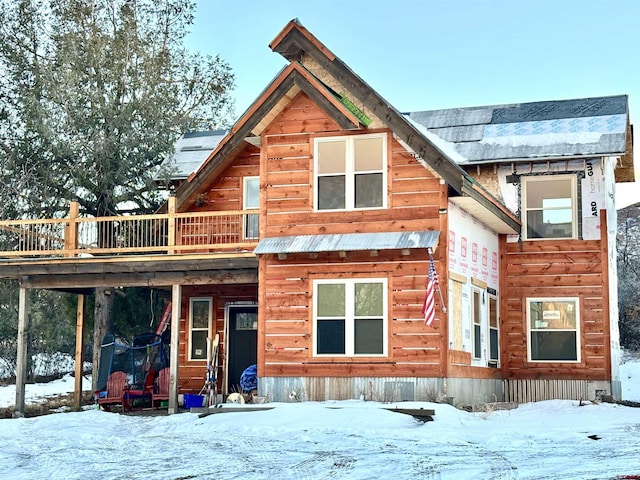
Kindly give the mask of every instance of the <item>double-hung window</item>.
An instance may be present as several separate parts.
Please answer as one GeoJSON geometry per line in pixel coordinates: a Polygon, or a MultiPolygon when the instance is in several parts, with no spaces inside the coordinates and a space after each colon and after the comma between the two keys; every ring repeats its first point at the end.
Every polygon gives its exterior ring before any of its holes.
{"type": "Polygon", "coordinates": [[[210,331],[212,323],[212,299],[208,297],[204,298],[190,298],[189,321],[189,360],[207,360],[208,341],[207,340],[210,336],[210,331]]]}
{"type": "Polygon", "coordinates": [[[529,343],[529,361],[547,361],[576,362],[580,361],[579,327],[580,323],[579,312],[579,298],[528,298],[526,303],[527,307],[527,320],[529,343]]]}
{"type": "Polygon", "coordinates": [[[315,355],[348,356],[383,356],[387,354],[387,279],[363,279],[329,280],[315,280],[313,287],[314,303],[314,327],[313,346],[315,355]]]}
{"type": "Polygon", "coordinates": [[[314,156],[315,160],[315,210],[348,210],[374,208],[386,208],[386,187],[387,141],[386,134],[368,134],[337,137],[325,137],[316,139],[314,156]]]}
{"type": "Polygon", "coordinates": [[[543,176],[522,176],[522,203],[523,231],[526,239],[577,238],[578,231],[577,226],[577,177],[573,175],[545,175],[543,176]]]}

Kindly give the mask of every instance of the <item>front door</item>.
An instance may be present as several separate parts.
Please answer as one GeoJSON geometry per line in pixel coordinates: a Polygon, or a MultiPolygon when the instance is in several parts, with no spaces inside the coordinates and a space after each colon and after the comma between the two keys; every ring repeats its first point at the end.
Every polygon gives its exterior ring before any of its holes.
{"type": "Polygon", "coordinates": [[[244,370],[248,367],[257,363],[257,321],[258,317],[257,306],[253,305],[231,305],[228,310],[228,354],[227,377],[227,393],[240,392],[240,378],[244,370]]]}

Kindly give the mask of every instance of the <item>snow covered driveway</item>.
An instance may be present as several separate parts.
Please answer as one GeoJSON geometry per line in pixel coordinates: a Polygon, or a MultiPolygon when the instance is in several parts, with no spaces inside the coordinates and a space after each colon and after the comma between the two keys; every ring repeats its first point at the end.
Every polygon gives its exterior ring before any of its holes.
{"type": "Polygon", "coordinates": [[[236,412],[203,417],[190,413],[161,417],[126,416],[94,410],[24,419],[0,420],[0,478],[19,479],[324,479],[418,478],[425,479],[610,479],[623,475],[640,474],[640,409],[605,404],[581,406],[572,401],[553,401],[522,405],[516,410],[485,413],[469,413],[439,404],[409,404],[436,409],[435,421],[422,424],[409,416],[384,410],[385,405],[369,402],[348,401],[323,403],[271,404],[275,409],[258,412],[236,412]]]}

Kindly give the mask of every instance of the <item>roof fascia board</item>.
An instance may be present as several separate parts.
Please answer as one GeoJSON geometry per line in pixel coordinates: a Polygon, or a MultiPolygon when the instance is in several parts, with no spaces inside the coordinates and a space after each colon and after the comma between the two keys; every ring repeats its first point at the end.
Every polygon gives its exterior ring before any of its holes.
{"type": "Polygon", "coordinates": [[[298,39],[294,32],[302,33],[306,39],[326,57],[332,60],[337,57],[301,24],[295,19],[290,21],[272,41],[269,45],[270,50],[281,54],[290,61],[300,59],[300,52],[303,51],[297,41],[298,39]],[[290,35],[293,31],[295,35],[290,35]]]}

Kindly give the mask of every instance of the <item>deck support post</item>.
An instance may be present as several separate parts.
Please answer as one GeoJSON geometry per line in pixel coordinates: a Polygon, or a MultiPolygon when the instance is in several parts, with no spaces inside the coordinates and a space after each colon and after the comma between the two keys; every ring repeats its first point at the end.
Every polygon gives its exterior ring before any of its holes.
{"type": "Polygon", "coordinates": [[[181,302],[181,285],[172,285],[172,292],[171,327],[170,348],[170,370],[169,393],[169,397],[168,414],[178,413],[178,385],[179,371],[178,367],[179,357],[179,342],[181,302]]]}
{"type": "Polygon", "coordinates": [[[27,372],[27,349],[28,327],[29,320],[28,315],[29,306],[28,301],[28,297],[29,289],[20,286],[19,295],[18,326],[17,347],[16,376],[16,393],[15,410],[13,416],[16,418],[25,416],[25,387],[27,372]]]}
{"type": "Polygon", "coordinates": [[[76,336],[75,357],[75,364],[74,403],[74,408],[77,412],[81,409],[82,403],[83,358],[84,344],[84,311],[85,297],[82,293],[77,296],[76,336]]]}

